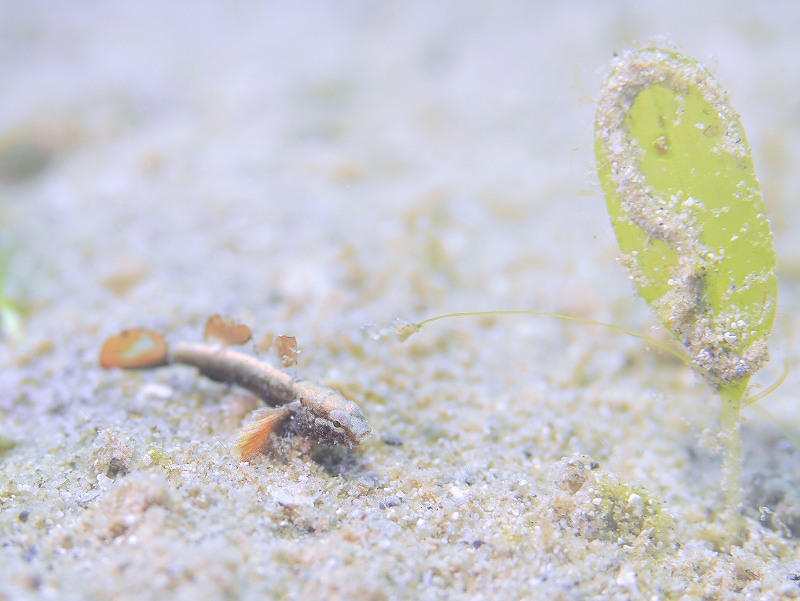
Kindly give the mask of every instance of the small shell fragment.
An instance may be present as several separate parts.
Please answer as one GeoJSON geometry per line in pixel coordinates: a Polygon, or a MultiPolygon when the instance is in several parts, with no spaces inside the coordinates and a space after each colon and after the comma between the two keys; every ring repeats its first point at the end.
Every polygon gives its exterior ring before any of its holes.
{"type": "Polygon", "coordinates": [[[277,335],[273,340],[272,345],[280,361],[282,367],[286,368],[295,365],[297,362],[297,357],[300,351],[298,349],[296,336],[277,335]]]}
{"type": "Polygon", "coordinates": [[[245,325],[215,313],[208,319],[205,326],[204,337],[205,341],[216,341],[229,346],[243,345],[251,339],[252,335],[251,330],[245,325]]]}
{"type": "Polygon", "coordinates": [[[131,369],[144,369],[166,365],[168,361],[168,347],[164,337],[154,331],[142,328],[137,328],[123,331],[116,335],[109,337],[104,343],[100,352],[100,365],[106,369],[118,368],[131,369]]]}
{"type": "Polygon", "coordinates": [[[404,342],[412,335],[420,329],[420,325],[397,317],[393,323],[394,333],[400,342],[404,342]]]}

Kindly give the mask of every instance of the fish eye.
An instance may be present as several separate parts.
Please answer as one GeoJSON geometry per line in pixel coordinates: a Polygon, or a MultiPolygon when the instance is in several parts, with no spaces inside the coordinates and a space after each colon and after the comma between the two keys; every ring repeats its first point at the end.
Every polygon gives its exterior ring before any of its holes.
{"type": "Polygon", "coordinates": [[[341,424],[340,422],[335,420],[334,422],[333,420],[333,427],[337,429],[341,428],[341,424]]]}

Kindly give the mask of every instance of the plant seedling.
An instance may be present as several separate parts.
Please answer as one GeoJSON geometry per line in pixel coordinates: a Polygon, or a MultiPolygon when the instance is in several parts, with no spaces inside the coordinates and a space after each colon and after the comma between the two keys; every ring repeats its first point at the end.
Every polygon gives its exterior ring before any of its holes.
{"type": "Polygon", "coordinates": [[[266,452],[271,447],[271,435],[290,424],[294,431],[323,444],[356,446],[361,444],[371,436],[371,429],[360,407],[334,390],[308,381],[297,380],[290,375],[252,357],[217,345],[178,343],[171,350],[161,334],[145,329],[132,329],[108,338],[100,351],[100,363],[103,368],[145,369],[174,364],[182,364],[195,367],[204,375],[214,380],[239,386],[253,393],[274,409],[265,413],[243,429],[235,445],[243,460],[248,461],[256,454],[266,452]]]}
{"type": "Polygon", "coordinates": [[[598,171],[623,259],[638,290],[662,322],[683,345],[695,368],[708,379],[722,398],[721,423],[725,452],[723,482],[733,526],[738,529],[742,453],[739,426],[744,394],[750,378],[768,359],[767,342],[772,328],[777,302],[776,261],[772,233],[743,127],[724,90],[703,65],[670,49],[650,47],[623,52],[615,61],[598,103],[595,128],[595,143],[598,171]]]}
{"type": "MultiPolygon", "coordinates": [[[[682,348],[610,324],[598,324],[642,339],[675,355],[701,373],[722,398],[721,425],[724,448],[723,481],[731,536],[739,534],[742,449],[739,428],[741,407],[762,398],[784,380],[758,395],[744,400],[748,382],[768,359],[767,344],[776,311],[777,283],[773,237],[742,124],[723,89],[703,65],[668,48],[648,47],[626,51],[615,58],[598,103],[595,127],[595,147],[598,172],[623,260],[637,289],[682,348]]],[[[402,323],[395,329],[402,340],[430,321],[457,316],[497,314],[547,315],[576,322],[596,324],[593,320],[535,311],[449,313],[416,323],[402,323]]]]}

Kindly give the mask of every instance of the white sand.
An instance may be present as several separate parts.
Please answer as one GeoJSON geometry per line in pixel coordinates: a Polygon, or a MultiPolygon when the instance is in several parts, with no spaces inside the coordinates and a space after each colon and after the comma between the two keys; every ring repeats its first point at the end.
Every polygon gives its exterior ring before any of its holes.
{"type": "Polygon", "coordinates": [[[8,292],[28,310],[23,339],[0,348],[0,448],[0,489],[0,599],[519,599],[797,598],[800,479],[797,452],[796,377],[746,415],[744,495],[750,538],[734,548],[721,545],[717,400],[681,363],[648,352],[638,340],[547,318],[449,321],[429,326],[405,343],[378,334],[397,316],[415,319],[454,310],[532,308],[592,317],[648,332],[652,318],[625,278],[593,170],[593,100],[614,50],[663,32],[715,72],[744,119],[777,237],[782,292],[771,365],[755,379],[768,383],[779,375],[781,359],[797,360],[790,335],[798,330],[800,139],[800,10],[795,3],[625,3],[443,2],[295,4],[293,9],[249,3],[106,3],[91,6],[16,1],[0,5],[0,243],[9,255],[8,292]],[[282,440],[274,454],[244,465],[230,451],[253,400],[179,367],[140,373],[104,372],[96,361],[104,337],[137,324],[162,330],[173,340],[198,340],[206,316],[218,312],[238,317],[257,332],[294,334],[305,349],[293,373],[340,389],[363,407],[376,433],[358,449],[315,449],[304,439],[282,440]]]}

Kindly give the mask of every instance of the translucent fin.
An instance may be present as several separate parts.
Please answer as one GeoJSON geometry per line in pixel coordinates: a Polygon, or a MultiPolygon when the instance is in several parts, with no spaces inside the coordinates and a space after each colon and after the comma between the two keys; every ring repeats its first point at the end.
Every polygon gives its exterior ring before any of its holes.
{"type": "Polygon", "coordinates": [[[248,461],[255,455],[266,452],[271,446],[270,435],[279,429],[294,412],[293,408],[285,406],[279,408],[269,411],[252,423],[243,428],[237,440],[235,448],[243,461],[248,461]]]}

